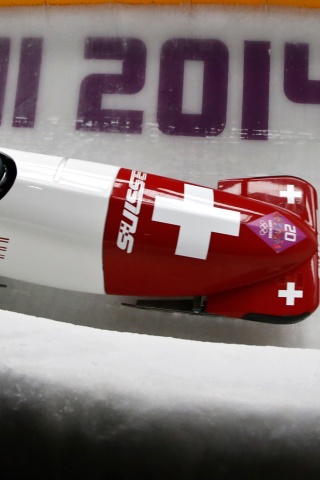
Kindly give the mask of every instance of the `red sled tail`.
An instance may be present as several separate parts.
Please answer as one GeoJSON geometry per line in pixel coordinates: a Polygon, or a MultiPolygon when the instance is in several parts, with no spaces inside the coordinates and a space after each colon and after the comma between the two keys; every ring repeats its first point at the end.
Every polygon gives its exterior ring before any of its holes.
{"type": "Polygon", "coordinates": [[[243,178],[222,180],[218,184],[218,189],[226,192],[235,194],[271,204],[277,207],[284,208],[297,215],[317,232],[317,212],[318,208],[317,193],[315,189],[311,184],[300,178],[289,176],[271,176],[269,177],[243,178]]]}
{"type": "MultiPolygon", "coordinates": [[[[213,314],[273,323],[290,323],[302,320],[316,309],[319,303],[319,257],[317,252],[310,259],[284,275],[235,289],[207,296],[206,312],[213,314]]],[[[317,233],[317,197],[315,189],[308,183],[295,177],[266,177],[262,178],[228,180],[219,182],[219,189],[269,203],[288,210],[296,214],[317,233]]]]}
{"type": "MultiPolygon", "coordinates": [[[[186,255],[172,248],[171,240],[179,238],[182,227],[178,220],[167,222],[164,215],[158,224],[148,228],[147,232],[157,228],[156,246],[168,239],[167,247],[161,251],[161,257],[154,264],[150,278],[156,279],[161,287],[161,292],[155,288],[144,295],[149,298],[136,302],[139,308],[186,312],[195,314],[218,315],[272,323],[292,323],[303,319],[317,308],[319,301],[318,249],[317,230],[317,195],[315,189],[306,181],[293,177],[281,176],[226,180],[219,182],[217,191],[213,191],[209,209],[206,214],[212,229],[206,257],[186,255]],[[217,227],[219,218],[232,223],[229,210],[239,213],[237,234],[232,233],[224,227],[217,227]],[[175,230],[163,227],[168,222],[175,230]]],[[[176,202],[172,203],[170,213],[178,211],[187,197],[189,202],[187,209],[195,215],[190,221],[192,226],[184,237],[185,242],[200,238],[198,218],[203,218],[203,203],[197,201],[197,195],[186,195],[180,185],[169,184],[159,190],[159,196],[178,194],[179,209],[176,202]]],[[[158,183],[162,185],[168,180],[160,179],[158,183]]],[[[136,263],[135,277],[139,267],[136,263]]],[[[152,207],[152,201],[147,204],[152,207]]]]}

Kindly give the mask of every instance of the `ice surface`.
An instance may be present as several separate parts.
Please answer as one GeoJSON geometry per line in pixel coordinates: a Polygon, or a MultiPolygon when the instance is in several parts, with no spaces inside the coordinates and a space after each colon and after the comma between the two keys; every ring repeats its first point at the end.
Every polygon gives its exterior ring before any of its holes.
{"type": "Polygon", "coordinates": [[[1,469],[10,473],[26,471],[39,473],[48,478],[69,478],[78,473],[85,478],[105,478],[109,475],[118,475],[111,478],[209,478],[202,475],[216,475],[220,478],[272,478],[315,478],[320,471],[319,442],[320,351],[218,344],[106,331],[67,324],[3,311],[0,317],[0,433],[1,469]]]}

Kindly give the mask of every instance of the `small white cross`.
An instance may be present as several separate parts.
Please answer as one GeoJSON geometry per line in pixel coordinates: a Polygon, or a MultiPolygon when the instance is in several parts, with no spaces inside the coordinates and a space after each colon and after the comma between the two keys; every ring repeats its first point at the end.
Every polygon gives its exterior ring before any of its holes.
{"type": "Polygon", "coordinates": [[[299,190],[295,190],[294,185],[290,185],[292,184],[288,185],[287,186],[287,190],[281,190],[280,193],[280,197],[286,197],[287,199],[287,203],[290,204],[295,204],[295,199],[298,198],[302,198],[302,192],[299,190]]]}
{"type": "Polygon", "coordinates": [[[152,219],[154,221],[180,226],[179,234],[175,254],[183,256],[201,259],[207,258],[211,236],[212,232],[234,236],[239,236],[241,219],[240,212],[233,211],[223,208],[214,207],[214,193],[212,189],[188,184],[184,184],[184,198],[182,199],[159,195],[155,199],[154,209],[152,219]]]}
{"type": "Polygon", "coordinates": [[[286,298],[286,304],[287,306],[291,306],[295,305],[295,299],[298,298],[303,298],[303,291],[301,290],[295,290],[295,282],[287,282],[287,286],[286,290],[279,290],[278,293],[278,297],[286,298]]]}

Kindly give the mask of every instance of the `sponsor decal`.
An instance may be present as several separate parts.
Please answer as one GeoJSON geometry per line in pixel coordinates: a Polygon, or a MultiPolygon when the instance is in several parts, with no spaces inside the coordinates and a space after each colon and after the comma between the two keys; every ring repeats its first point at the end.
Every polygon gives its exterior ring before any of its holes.
{"type": "Polygon", "coordinates": [[[128,253],[132,253],[134,242],[134,235],[137,229],[142,200],[145,186],[145,181],[148,174],[136,171],[132,171],[129,183],[124,206],[117,239],[117,246],[128,253]]]}
{"type": "Polygon", "coordinates": [[[275,212],[249,223],[248,227],[270,247],[273,249],[275,253],[279,253],[296,244],[303,240],[306,236],[303,232],[284,216],[278,212],[275,212]]]}

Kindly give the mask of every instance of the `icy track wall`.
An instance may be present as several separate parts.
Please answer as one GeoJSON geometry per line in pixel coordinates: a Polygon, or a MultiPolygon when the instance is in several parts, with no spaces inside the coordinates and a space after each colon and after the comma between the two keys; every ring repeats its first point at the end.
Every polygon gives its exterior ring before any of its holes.
{"type": "Polygon", "coordinates": [[[318,479],[320,470],[319,449],[319,351],[309,350],[215,344],[97,330],[4,312],[1,317],[0,370],[0,470],[2,479],[11,479],[26,472],[33,478],[62,479],[115,479],[196,480],[209,478],[226,479],[318,479]],[[6,338],[6,351],[2,348],[6,338]]]}

